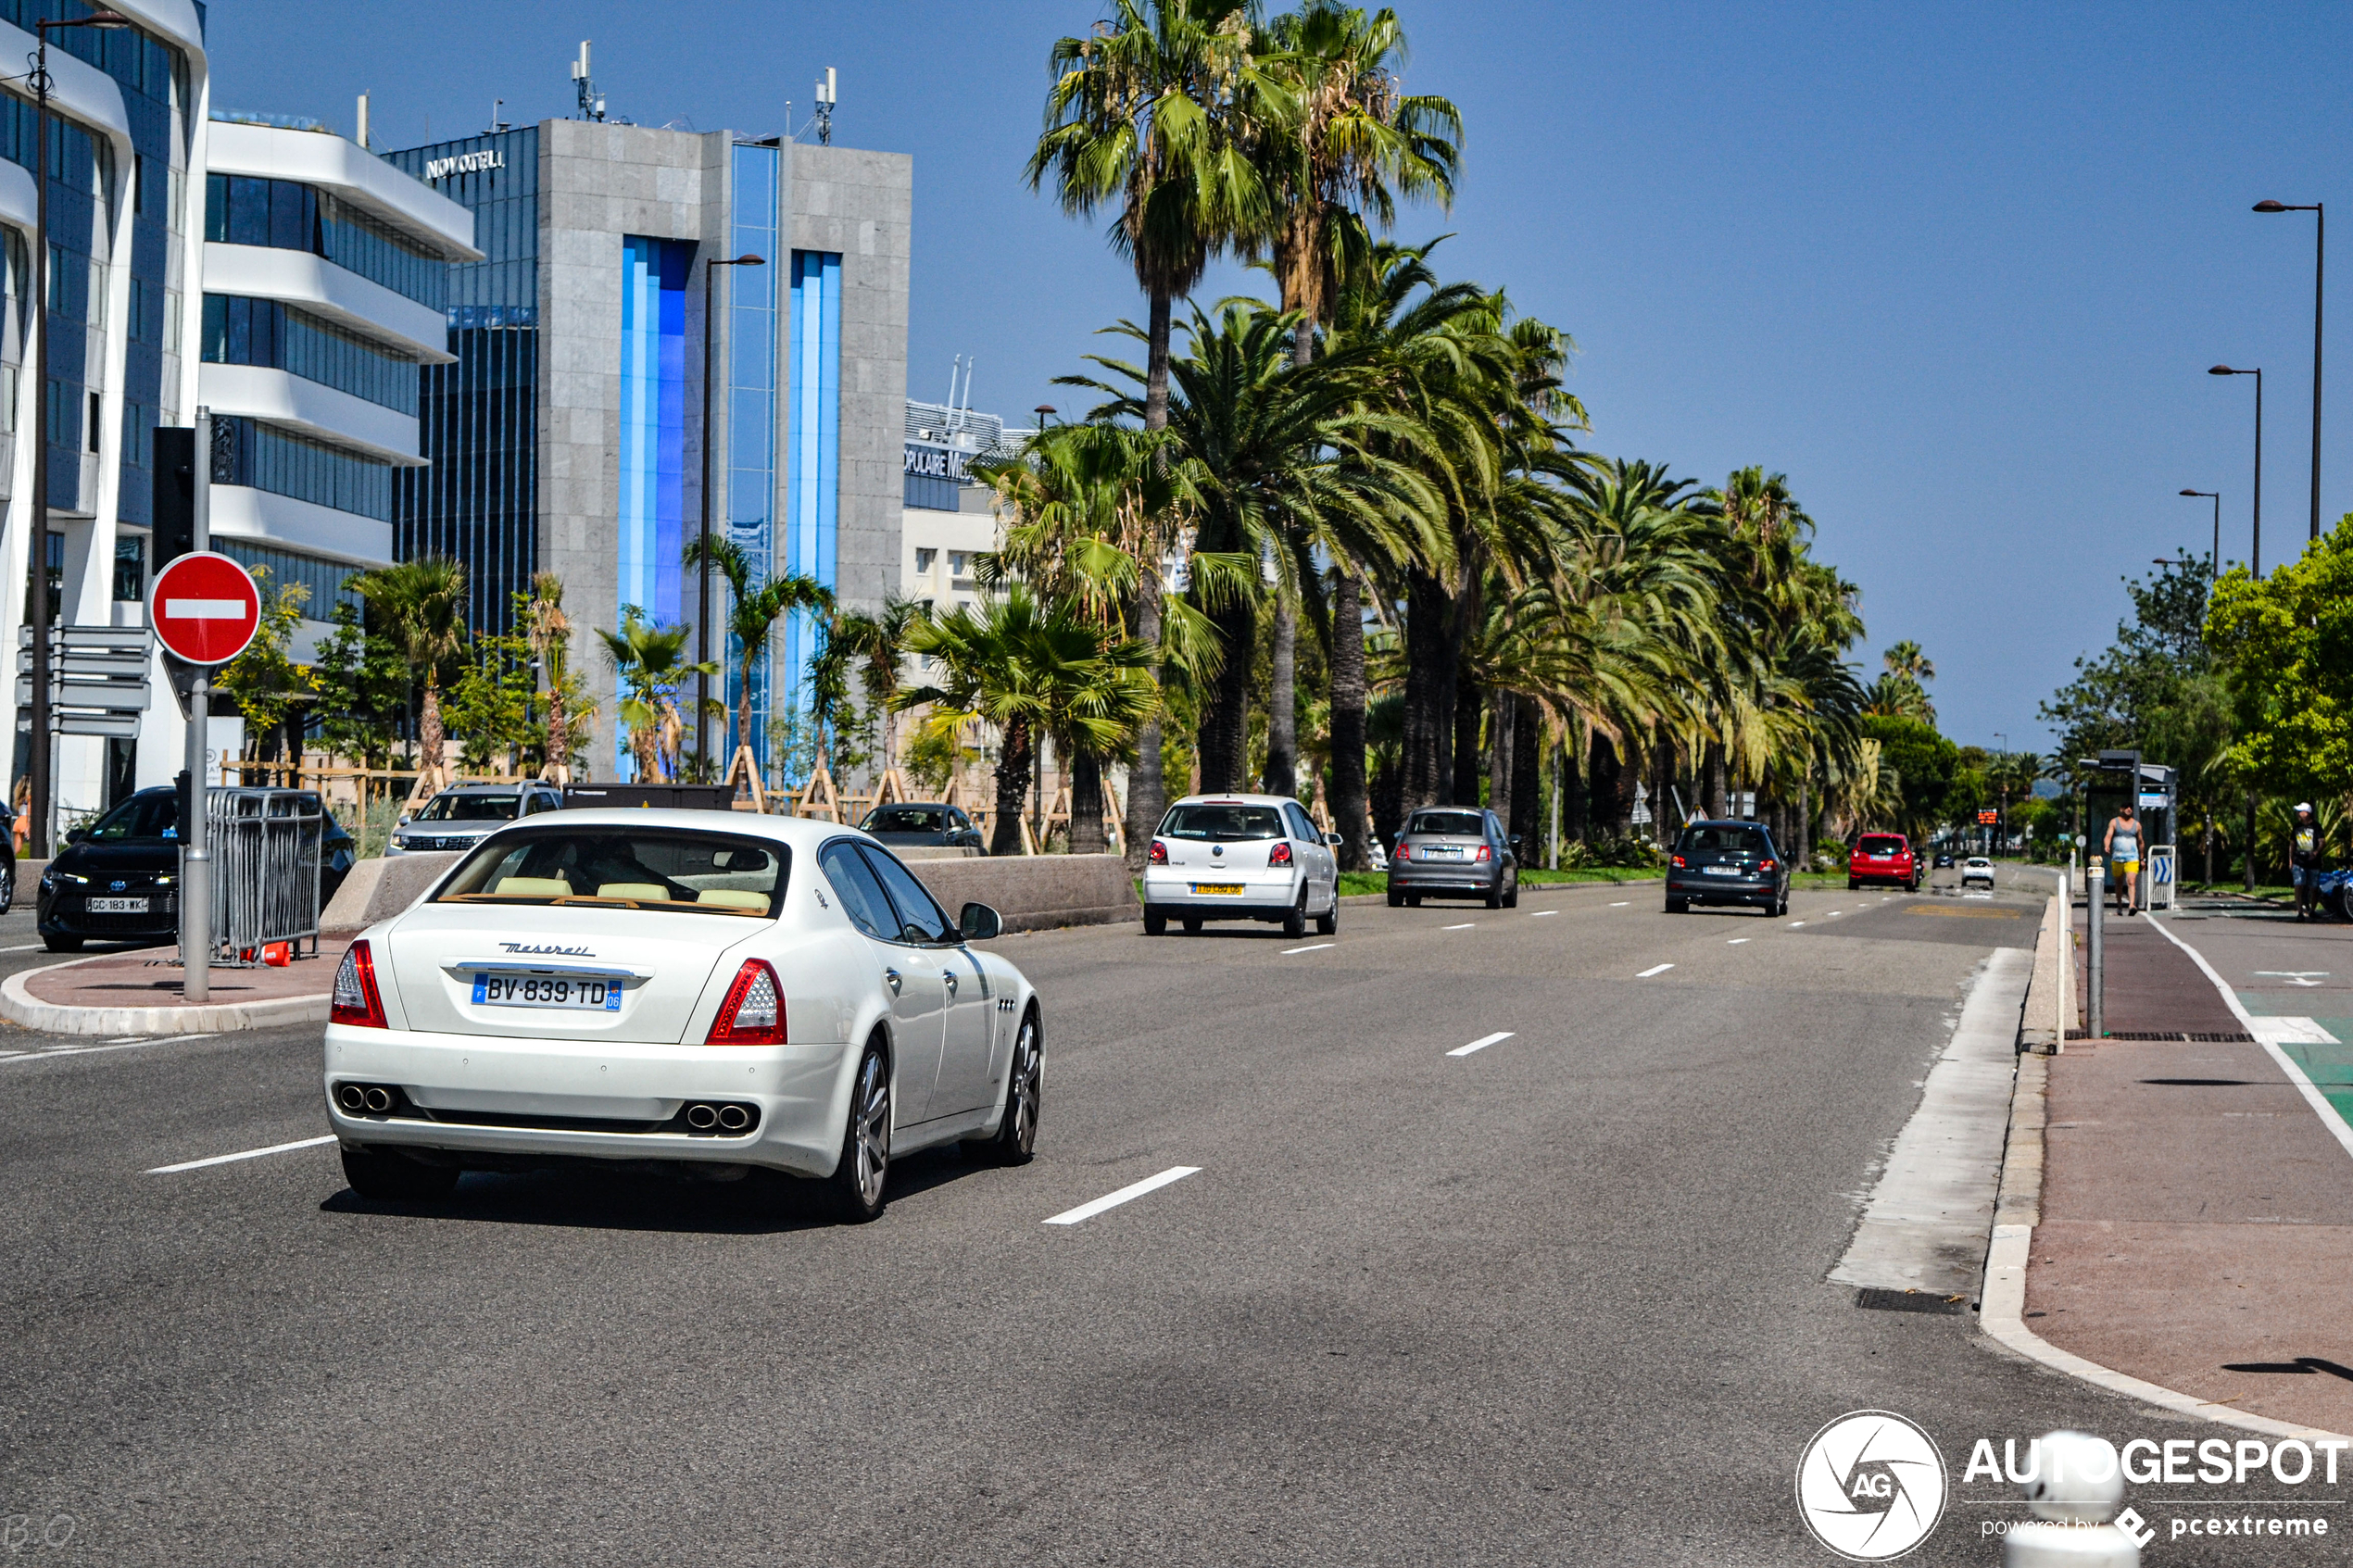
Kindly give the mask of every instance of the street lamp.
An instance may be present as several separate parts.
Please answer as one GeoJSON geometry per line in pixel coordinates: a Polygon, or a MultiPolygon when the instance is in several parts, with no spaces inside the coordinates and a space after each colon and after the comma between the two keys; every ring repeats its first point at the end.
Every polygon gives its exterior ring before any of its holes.
{"type": "Polygon", "coordinates": [[[2321,471],[2323,264],[2324,258],[2324,204],[2294,205],[2268,199],[2254,205],[2254,212],[2269,214],[2311,210],[2316,216],[2314,343],[2312,390],[2313,412],[2310,495],[2310,539],[2317,543],[2321,533],[2321,471]]]}
{"type": "Polygon", "coordinates": [[[694,733],[698,757],[708,766],[710,629],[711,607],[711,455],[713,421],[711,416],[711,364],[713,354],[713,280],[719,267],[765,266],[765,258],[749,253],[734,258],[712,258],[705,268],[705,327],[702,363],[702,413],[700,517],[698,539],[698,604],[697,626],[697,661],[698,665],[694,733]]]}
{"type": "Polygon", "coordinates": [[[2183,496],[2210,498],[2213,502],[2213,548],[2209,559],[2209,580],[2219,578],[2219,532],[2220,493],[2203,492],[2185,487],[2178,493],[2183,496]]]}
{"type": "Polygon", "coordinates": [[[2218,376],[2254,375],[2256,379],[2254,465],[2250,567],[2252,575],[2259,579],[2260,507],[2262,420],[2262,371],[2260,368],[2238,369],[2218,364],[2210,368],[2208,374],[2218,376]]]}
{"type": "Polygon", "coordinates": [[[32,378],[35,417],[33,492],[30,533],[31,704],[28,778],[30,785],[28,858],[45,859],[49,852],[53,796],[50,693],[50,612],[47,566],[48,501],[47,377],[49,340],[48,213],[51,78],[45,62],[51,31],[77,26],[116,31],[133,25],[129,18],[109,9],[97,9],[82,19],[37,20],[38,46],[30,81],[37,101],[36,220],[32,285],[36,303],[35,360],[32,378]]]}

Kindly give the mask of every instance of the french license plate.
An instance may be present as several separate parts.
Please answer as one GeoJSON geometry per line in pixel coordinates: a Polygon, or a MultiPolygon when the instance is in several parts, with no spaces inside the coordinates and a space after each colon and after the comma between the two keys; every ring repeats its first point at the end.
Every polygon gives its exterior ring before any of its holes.
{"type": "Polygon", "coordinates": [[[1712,865],[1702,868],[1703,874],[1712,876],[1735,877],[1744,874],[1742,867],[1722,865],[1712,865]]]}
{"type": "Polygon", "coordinates": [[[1242,884],[1192,883],[1190,886],[1193,893],[1200,896],[1242,896],[1245,890],[1242,884]]]}
{"type": "Polygon", "coordinates": [[[474,977],[472,1000],[478,1005],[619,1011],[624,985],[619,981],[576,977],[478,972],[474,977]]]}
{"type": "Polygon", "coordinates": [[[93,913],[142,914],[149,912],[149,899],[145,897],[88,897],[85,908],[93,913]]]}

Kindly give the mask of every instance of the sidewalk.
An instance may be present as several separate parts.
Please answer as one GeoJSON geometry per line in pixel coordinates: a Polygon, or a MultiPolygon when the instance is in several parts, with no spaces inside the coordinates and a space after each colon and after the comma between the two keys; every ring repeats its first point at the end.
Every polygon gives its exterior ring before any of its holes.
{"type": "MultiPolygon", "coordinates": [[[[2344,1433],[2353,1431],[2353,1331],[2344,1309],[2353,1280],[2353,1132],[2327,1120],[2189,953],[2156,927],[2225,957],[2224,973],[2351,968],[2353,930],[2211,913],[2109,920],[2105,925],[2107,1040],[2071,1039],[2049,1065],[2040,1211],[2025,1281],[2025,1326],[2056,1345],[2101,1365],[2232,1411],[2344,1433]]],[[[2302,1035],[2311,1062],[2353,1098],[2353,1053],[2334,1043],[2353,1030],[2325,1031],[2303,1014],[2272,1025],[2274,995],[2267,990],[2238,998],[2266,1036],[2302,1035]]],[[[2330,1005],[2352,1012],[2353,988],[2339,984],[2330,1005]]],[[[2328,983],[2306,974],[2312,995],[2328,983]]]]}
{"type": "Polygon", "coordinates": [[[209,1033],[326,1020],[334,973],[351,933],[322,935],[316,957],[305,957],[285,967],[210,970],[208,1001],[189,1003],[173,948],[160,947],[105,954],[19,972],[0,982],[0,1015],[27,1028],[56,1034],[105,1036],[209,1033]]]}

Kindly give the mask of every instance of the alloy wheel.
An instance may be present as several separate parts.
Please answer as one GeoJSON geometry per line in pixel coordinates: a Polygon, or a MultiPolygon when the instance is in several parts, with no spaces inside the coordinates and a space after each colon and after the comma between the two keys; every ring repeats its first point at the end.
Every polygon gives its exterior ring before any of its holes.
{"type": "Polygon", "coordinates": [[[1035,1018],[1025,1018],[1015,1043],[1013,1069],[1009,1091],[1013,1098],[1007,1113],[1013,1120],[1013,1142],[1026,1155],[1034,1147],[1038,1120],[1041,1065],[1035,1018]]]}
{"type": "Polygon", "coordinates": [[[880,1200],[888,1165],[890,1127],[889,1086],[879,1052],[868,1056],[861,1073],[855,1110],[857,1180],[862,1198],[871,1206],[880,1200]]]}

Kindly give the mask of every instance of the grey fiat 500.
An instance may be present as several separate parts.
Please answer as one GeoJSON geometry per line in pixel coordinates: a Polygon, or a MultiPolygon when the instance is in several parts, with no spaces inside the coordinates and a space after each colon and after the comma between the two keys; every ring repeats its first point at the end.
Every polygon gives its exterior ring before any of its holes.
{"type": "Polygon", "coordinates": [[[1509,835],[1492,812],[1473,807],[1430,807],[1414,810],[1391,855],[1388,876],[1389,906],[1419,905],[1425,897],[1480,898],[1491,909],[1516,907],[1519,890],[1516,836],[1509,835]]]}

